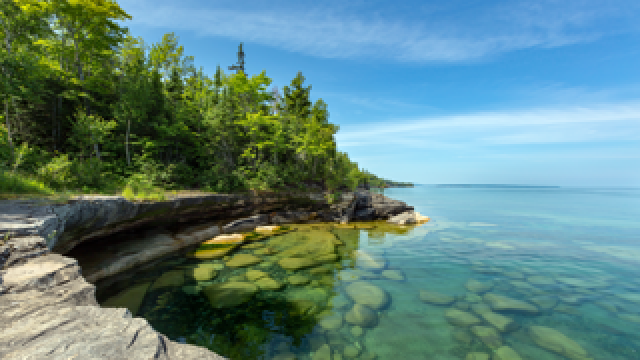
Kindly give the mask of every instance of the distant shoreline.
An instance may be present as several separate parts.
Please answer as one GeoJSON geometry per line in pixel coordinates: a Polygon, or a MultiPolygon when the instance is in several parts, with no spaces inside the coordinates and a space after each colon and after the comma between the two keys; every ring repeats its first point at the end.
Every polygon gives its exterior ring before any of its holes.
{"type": "Polygon", "coordinates": [[[496,184],[435,184],[430,186],[441,187],[464,188],[560,188],[560,186],[546,186],[524,185],[518,185],[496,184]]]}

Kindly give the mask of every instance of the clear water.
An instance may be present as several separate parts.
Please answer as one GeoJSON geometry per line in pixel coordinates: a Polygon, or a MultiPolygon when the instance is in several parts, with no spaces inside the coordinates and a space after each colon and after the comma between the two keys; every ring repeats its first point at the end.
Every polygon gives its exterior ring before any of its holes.
{"type": "MultiPolygon", "coordinates": [[[[136,315],[147,319],[154,328],[174,340],[200,345],[232,359],[581,359],[640,359],[640,188],[449,188],[419,186],[384,190],[387,197],[404,201],[432,219],[429,223],[393,232],[377,222],[378,230],[328,229],[346,244],[343,254],[358,249],[384,259],[388,268],[404,274],[404,281],[385,278],[380,270],[369,270],[369,276],[358,280],[372,284],[388,293],[391,302],[375,311],[376,325],[361,328],[362,335],[346,320],[339,329],[328,331],[320,325],[321,314],[343,316],[355,304],[344,290],[353,282],[345,276],[364,264],[348,255],[332,266],[331,274],[311,275],[306,269],[296,272],[316,280],[305,289],[321,289],[327,297],[319,300],[330,312],[301,315],[293,312],[284,294],[296,287],[289,285],[278,291],[261,291],[249,301],[231,309],[213,309],[202,294],[187,294],[184,287],[195,284],[193,280],[137,293],[140,305],[136,315]],[[495,330],[492,336],[480,337],[473,332],[482,329],[457,324],[445,315],[454,308],[475,316],[480,327],[492,327],[471,305],[488,302],[483,292],[473,295],[465,286],[470,279],[492,284],[491,293],[526,302],[540,311],[535,314],[514,310],[493,309],[516,324],[507,331],[495,330]],[[423,290],[456,297],[455,303],[439,305],[420,300],[423,290]],[[531,329],[553,329],[546,337],[536,336],[531,329]],[[333,306],[337,299],[347,300],[343,307],[333,306]],[[509,356],[502,346],[506,346],[513,352],[509,356]]],[[[199,261],[175,258],[146,270],[120,286],[117,292],[144,283],[151,284],[168,271],[185,269],[199,261]]],[[[256,266],[249,267],[268,272],[277,281],[293,274],[278,267],[256,266]]],[[[225,268],[212,282],[219,282],[246,272],[248,268],[231,269],[225,268]]],[[[105,293],[98,300],[104,306],[110,306],[106,298],[114,294],[105,293]]],[[[237,253],[251,253],[254,249],[239,249],[237,253]]]]}

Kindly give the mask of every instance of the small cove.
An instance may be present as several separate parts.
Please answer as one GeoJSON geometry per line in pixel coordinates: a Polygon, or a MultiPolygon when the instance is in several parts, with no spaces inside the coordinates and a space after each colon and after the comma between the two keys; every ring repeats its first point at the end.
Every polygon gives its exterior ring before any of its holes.
{"type": "Polygon", "coordinates": [[[98,282],[98,302],[107,307],[118,294],[127,293],[126,303],[136,303],[135,316],[146,318],[156,330],[172,339],[203,346],[232,359],[336,359],[338,354],[343,358],[368,359],[466,359],[469,353],[503,354],[505,345],[523,359],[640,359],[640,249],[638,245],[639,190],[635,189],[577,189],[443,188],[419,187],[385,190],[385,196],[405,202],[433,220],[420,226],[396,227],[380,221],[339,226],[323,223],[290,225],[290,230],[237,248],[224,259],[203,260],[186,257],[191,249],[132,271],[130,276],[105,287],[98,282]],[[262,288],[240,305],[214,309],[202,289],[225,282],[256,283],[262,280],[262,288]],[[339,257],[297,270],[287,270],[278,265],[282,255],[315,258],[332,251],[339,257]],[[243,254],[260,258],[260,262],[246,266],[227,266],[230,259],[243,254]],[[210,279],[196,281],[193,268],[213,268],[210,279]],[[506,297],[519,306],[503,306],[486,294],[506,297]],[[483,316],[488,305],[498,317],[483,316]],[[291,250],[307,241],[316,245],[291,250]],[[378,289],[386,293],[375,305],[378,289]],[[511,322],[502,329],[497,319],[511,322]],[[370,302],[364,310],[353,305],[370,302]],[[317,253],[300,253],[313,248],[317,253]],[[528,312],[522,302],[534,308],[528,312]],[[571,345],[560,349],[557,344],[571,345]]]}

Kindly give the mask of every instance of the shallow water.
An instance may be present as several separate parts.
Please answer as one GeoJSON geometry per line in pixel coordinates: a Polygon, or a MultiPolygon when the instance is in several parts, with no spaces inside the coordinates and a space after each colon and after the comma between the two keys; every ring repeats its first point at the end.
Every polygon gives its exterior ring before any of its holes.
{"type": "MultiPolygon", "coordinates": [[[[326,263],[328,274],[312,274],[309,269],[288,272],[264,255],[260,264],[237,268],[223,267],[224,260],[200,260],[177,257],[155,265],[109,291],[101,291],[98,300],[103,306],[112,306],[114,295],[129,291],[125,302],[138,304],[134,315],[146,318],[154,328],[174,340],[203,346],[232,359],[466,359],[469,353],[482,353],[504,359],[518,359],[507,355],[507,350],[523,359],[640,359],[640,189],[572,188],[445,188],[418,186],[414,188],[386,189],[385,196],[406,202],[432,221],[416,227],[398,228],[375,222],[372,229],[339,229],[318,224],[304,226],[298,231],[265,239],[259,242],[283,252],[303,238],[306,229],[313,234],[332,234],[344,244],[336,247],[341,257],[338,262],[326,263]],[[234,279],[244,281],[248,269],[264,271],[273,279],[284,285],[280,290],[260,290],[249,301],[235,307],[220,309],[213,308],[202,291],[202,287],[234,279]],[[365,314],[344,316],[352,310],[354,302],[347,289],[362,283],[373,285],[387,293],[389,302],[365,314]],[[185,274],[199,263],[210,263],[220,269],[213,279],[199,283],[185,274]],[[503,308],[488,300],[493,293],[524,302],[536,312],[503,308]],[[477,304],[489,305],[494,313],[511,322],[509,328],[498,329],[496,323],[484,318],[477,304]],[[455,297],[451,303],[439,305],[421,299],[421,290],[455,297]],[[294,274],[307,276],[311,282],[305,285],[286,285],[287,278],[294,274]],[[472,279],[490,285],[490,289],[470,291],[465,285],[472,279]],[[374,268],[355,254],[368,253],[385,268],[374,268]],[[475,317],[465,326],[451,314],[475,317]],[[400,274],[404,279],[389,279],[394,274],[400,274]],[[352,325],[360,320],[362,327],[352,325]]],[[[238,248],[230,255],[254,253],[261,248],[238,248]]]]}

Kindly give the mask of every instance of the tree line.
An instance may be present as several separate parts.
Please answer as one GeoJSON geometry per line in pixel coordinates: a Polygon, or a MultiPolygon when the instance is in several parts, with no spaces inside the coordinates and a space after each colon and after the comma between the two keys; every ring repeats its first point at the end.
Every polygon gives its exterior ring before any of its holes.
{"type": "Polygon", "coordinates": [[[305,86],[305,78],[300,71],[280,97],[277,89],[267,90],[272,81],[264,72],[250,76],[244,72],[244,52],[236,73],[226,73],[218,66],[212,78],[194,64],[194,57],[185,55],[183,47],[174,33],[165,34],[160,42],[149,45],[116,22],[132,18],[113,0],[0,0],[0,18],[2,50],[0,54],[2,121],[0,128],[0,165],[4,173],[27,177],[46,188],[106,191],[132,185],[176,189],[194,188],[227,193],[251,190],[273,190],[304,184],[317,184],[328,190],[353,189],[360,184],[381,186],[386,182],[358,166],[343,152],[337,151],[334,136],[340,127],[330,123],[327,104],[321,99],[310,101],[311,85],[305,86]]]}

